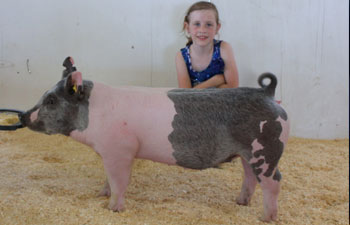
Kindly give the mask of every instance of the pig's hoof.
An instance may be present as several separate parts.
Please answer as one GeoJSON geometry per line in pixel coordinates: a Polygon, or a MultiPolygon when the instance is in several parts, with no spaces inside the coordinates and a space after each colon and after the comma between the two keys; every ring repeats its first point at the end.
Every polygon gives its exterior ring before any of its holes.
{"type": "Polygon", "coordinates": [[[262,216],[261,221],[266,222],[276,221],[277,217],[277,213],[273,213],[268,215],[263,215],[263,218],[262,216]]]}
{"type": "Polygon", "coordinates": [[[110,205],[107,207],[111,210],[115,212],[121,212],[125,211],[125,209],[123,205],[116,205],[112,206],[110,205]]]}
{"type": "Polygon", "coordinates": [[[99,192],[98,197],[102,197],[105,196],[110,197],[111,195],[110,189],[108,188],[104,188],[99,192]]]}
{"type": "Polygon", "coordinates": [[[249,203],[249,199],[240,197],[237,197],[236,199],[236,203],[239,205],[247,206],[249,203]]]}

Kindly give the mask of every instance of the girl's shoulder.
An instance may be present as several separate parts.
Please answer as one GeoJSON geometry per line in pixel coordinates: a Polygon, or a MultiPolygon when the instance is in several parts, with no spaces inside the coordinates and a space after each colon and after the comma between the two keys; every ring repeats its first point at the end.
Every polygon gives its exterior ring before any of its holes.
{"type": "Polygon", "coordinates": [[[221,55],[224,59],[225,58],[229,55],[232,55],[233,53],[232,47],[231,46],[228,42],[225,41],[221,41],[220,48],[221,55]]]}
{"type": "Polygon", "coordinates": [[[190,55],[188,47],[184,47],[186,48],[179,49],[181,50],[177,52],[176,55],[176,59],[181,59],[181,58],[185,61],[187,62],[189,60],[190,56],[189,53],[190,55]]]}
{"type": "Polygon", "coordinates": [[[176,54],[176,58],[175,56],[176,61],[181,60],[181,59],[184,60],[182,50],[178,51],[176,54]]]}
{"type": "Polygon", "coordinates": [[[232,50],[232,49],[231,45],[227,42],[222,40],[221,42],[220,40],[220,49],[223,50],[232,50]]]}
{"type": "Polygon", "coordinates": [[[189,53],[188,53],[182,49],[176,53],[175,59],[176,63],[179,63],[184,64],[182,63],[188,64],[190,60],[190,58],[189,53]]]}

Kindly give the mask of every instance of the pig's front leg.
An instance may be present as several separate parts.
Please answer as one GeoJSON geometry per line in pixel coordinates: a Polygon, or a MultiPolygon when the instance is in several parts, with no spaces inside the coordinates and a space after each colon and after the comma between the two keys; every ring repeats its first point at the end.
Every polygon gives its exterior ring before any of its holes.
{"type": "Polygon", "coordinates": [[[118,157],[120,158],[104,159],[104,165],[107,176],[110,189],[110,198],[108,208],[111,210],[120,212],[124,210],[124,205],[125,197],[124,195],[127,189],[129,183],[133,159],[125,159],[125,157],[118,157]]]}
{"type": "Polygon", "coordinates": [[[248,205],[255,190],[256,184],[257,186],[258,181],[255,174],[254,175],[253,170],[251,167],[245,159],[241,158],[242,163],[244,170],[244,180],[242,185],[241,192],[239,196],[236,200],[237,204],[242,205],[248,205]]]}
{"type": "Polygon", "coordinates": [[[105,140],[100,147],[99,151],[103,161],[105,171],[107,176],[107,180],[103,189],[100,194],[106,195],[110,195],[110,198],[108,208],[114,211],[118,211],[119,212],[124,210],[124,202],[125,198],[124,195],[126,191],[127,187],[129,183],[133,160],[136,155],[139,148],[139,144],[136,136],[126,130],[122,130],[124,131],[117,135],[112,139],[105,140]]]}

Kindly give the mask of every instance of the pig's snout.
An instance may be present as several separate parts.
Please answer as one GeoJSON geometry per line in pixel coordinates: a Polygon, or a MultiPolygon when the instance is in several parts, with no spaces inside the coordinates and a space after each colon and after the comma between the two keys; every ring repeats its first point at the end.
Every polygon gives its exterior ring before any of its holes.
{"type": "Polygon", "coordinates": [[[34,110],[36,111],[30,110],[25,112],[24,112],[18,115],[21,122],[23,126],[27,126],[35,122],[38,118],[38,111],[40,110],[34,110]]]}
{"type": "Polygon", "coordinates": [[[45,133],[48,134],[52,134],[52,132],[45,129],[45,125],[44,122],[38,119],[38,114],[39,110],[38,109],[34,111],[32,110],[30,110],[25,112],[18,116],[23,127],[26,127],[32,130],[45,133]]]}
{"type": "Polygon", "coordinates": [[[18,114],[19,119],[23,127],[26,127],[27,125],[27,119],[25,118],[28,118],[27,113],[28,112],[22,112],[18,114]]]}

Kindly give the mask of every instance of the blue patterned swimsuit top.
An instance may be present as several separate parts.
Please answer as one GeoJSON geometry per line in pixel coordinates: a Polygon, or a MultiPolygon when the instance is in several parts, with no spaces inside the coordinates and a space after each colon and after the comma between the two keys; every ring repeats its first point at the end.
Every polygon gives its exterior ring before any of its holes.
{"type": "Polygon", "coordinates": [[[186,47],[181,49],[181,52],[186,64],[187,68],[190,78],[192,86],[193,87],[200,83],[205,81],[218,74],[224,74],[224,67],[225,65],[220,53],[220,45],[222,41],[220,41],[214,40],[214,48],[212,57],[211,61],[208,66],[205,70],[199,72],[194,70],[192,67],[191,59],[190,54],[190,45],[186,46],[186,47]]]}

